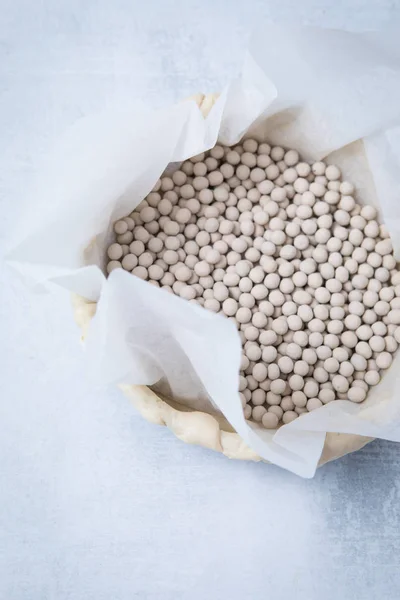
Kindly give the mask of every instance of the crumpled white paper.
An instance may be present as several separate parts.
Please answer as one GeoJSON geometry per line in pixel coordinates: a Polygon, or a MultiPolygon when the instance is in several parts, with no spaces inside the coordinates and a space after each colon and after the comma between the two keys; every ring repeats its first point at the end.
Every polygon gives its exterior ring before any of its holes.
{"type": "Polygon", "coordinates": [[[248,131],[262,139],[299,150],[304,158],[339,163],[346,177],[357,185],[360,202],[377,204],[391,233],[396,255],[400,257],[400,55],[397,32],[356,34],[302,27],[284,28],[269,24],[254,36],[240,76],[225,88],[205,120],[192,100],[157,112],[142,109],[112,111],[81,120],[70,130],[49,161],[36,195],[31,198],[22,240],[8,258],[25,277],[36,284],[56,284],[98,302],[98,309],[89,329],[87,352],[93,370],[102,381],[153,385],[161,381],[175,397],[187,399],[191,407],[202,408],[207,394],[245,441],[263,458],[305,477],[313,477],[323,446],[326,432],[343,432],[400,441],[400,407],[398,370],[400,353],[381,383],[370,391],[367,401],[360,405],[345,401],[333,402],[284,426],[274,433],[244,421],[237,390],[241,345],[233,323],[157,288],[125,272],[115,270],[107,280],[103,273],[105,248],[113,222],[131,212],[149,191],[169,163],[178,162],[212,147],[218,139],[225,144],[235,144],[248,131]]]}

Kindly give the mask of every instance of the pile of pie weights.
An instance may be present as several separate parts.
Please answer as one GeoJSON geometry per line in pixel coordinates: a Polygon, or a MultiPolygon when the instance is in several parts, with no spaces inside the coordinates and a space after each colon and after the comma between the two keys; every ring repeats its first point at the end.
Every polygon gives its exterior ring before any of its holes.
{"type": "Polygon", "coordinates": [[[248,139],[234,148],[218,146],[185,162],[170,176],[163,176],[151,192],[129,216],[115,223],[116,242],[109,246],[107,271],[122,268],[152,284],[232,320],[238,328],[243,347],[239,387],[245,417],[272,429],[335,400],[364,401],[369,388],[380,381],[383,371],[389,368],[400,341],[400,277],[387,228],[377,221],[377,209],[356,203],[354,185],[341,179],[341,170],[332,164],[302,162],[297,152],[248,139]]]}

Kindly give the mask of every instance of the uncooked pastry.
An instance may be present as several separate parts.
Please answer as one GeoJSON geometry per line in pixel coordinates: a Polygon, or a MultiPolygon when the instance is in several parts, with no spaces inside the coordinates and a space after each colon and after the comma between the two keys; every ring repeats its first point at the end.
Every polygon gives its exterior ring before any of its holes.
{"type": "MultiPolygon", "coordinates": [[[[146,420],[156,424],[168,426],[177,437],[186,443],[195,444],[223,453],[226,457],[242,460],[258,461],[262,460],[255,452],[248,448],[238,434],[233,431],[227,420],[199,411],[191,411],[187,408],[171,400],[164,399],[158,396],[146,386],[126,385],[120,384],[120,388],[146,420]]],[[[319,463],[321,465],[354,451],[358,450],[374,439],[353,434],[327,433],[324,447],[319,463]]],[[[96,309],[96,303],[90,302],[79,296],[72,295],[75,320],[82,330],[82,340],[84,340],[90,320],[94,316],[96,309]]],[[[215,101],[218,96],[198,94],[191,99],[196,101],[204,117],[207,116],[215,101]]]]}

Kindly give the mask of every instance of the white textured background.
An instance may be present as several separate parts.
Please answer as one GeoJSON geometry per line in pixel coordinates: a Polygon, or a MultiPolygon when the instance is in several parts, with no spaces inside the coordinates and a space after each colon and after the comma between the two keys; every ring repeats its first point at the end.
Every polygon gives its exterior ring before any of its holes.
{"type": "MultiPolygon", "coordinates": [[[[72,322],[68,298],[64,295],[33,296],[8,272],[1,272],[0,288],[0,600],[203,600],[238,599],[307,600],[394,600],[400,596],[400,449],[392,443],[374,442],[358,453],[321,469],[313,480],[306,481],[270,466],[232,462],[208,451],[183,445],[164,429],[144,423],[129,404],[115,389],[97,389],[85,376],[76,327],[72,322]]],[[[160,106],[195,92],[218,90],[238,69],[238,58],[252,29],[264,18],[357,29],[370,29],[400,20],[400,3],[395,0],[245,0],[146,0],[0,0],[0,239],[4,246],[28,199],[34,170],[62,131],[81,116],[126,96],[160,106]]]]}

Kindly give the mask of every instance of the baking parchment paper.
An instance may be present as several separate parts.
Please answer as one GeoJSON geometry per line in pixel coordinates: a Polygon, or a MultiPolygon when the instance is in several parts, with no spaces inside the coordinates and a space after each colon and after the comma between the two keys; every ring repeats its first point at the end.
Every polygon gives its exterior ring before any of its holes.
{"type": "Polygon", "coordinates": [[[249,446],[263,458],[304,477],[313,477],[322,450],[326,432],[341,432],[400,441],[400,352],[380,384],[371,390],[366,401],[360,405],[345,401],[334,401],[271,433],[244,420],[238,393],[238,378],[241,350],[239,335],[231,321],[169,294],[121,270],[114,271],[107,280],[103,273],[106,247],[113,222],[131,212],[153,186],[166,167],[210,148],[217,142],[234,145],[246,134],[277,144],[298,149],[305,160],[324,160],[340,165],[346,178],[356,184],[358,201],[376,205],[391,234],[396,256],[400,258],[400,53],[397,31],[359,34],[303,27],[281,27],[268,23],[254,35],[244,58],[241,74],[224,88],[205,120],[194,101],[183,102],[156,112],[137,106],[131,109],[112,108],[81,120],[62,139],[42,171],[35,192],[31,193],[17,243],[7,258],[29,282],[38,288],[58,285],[99,303],[90,327],[86,345],[88,364],[97,381],[154,385],[195,409],[220,410],[249,446]]]}

